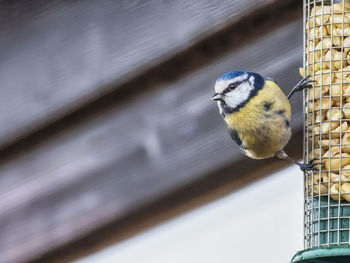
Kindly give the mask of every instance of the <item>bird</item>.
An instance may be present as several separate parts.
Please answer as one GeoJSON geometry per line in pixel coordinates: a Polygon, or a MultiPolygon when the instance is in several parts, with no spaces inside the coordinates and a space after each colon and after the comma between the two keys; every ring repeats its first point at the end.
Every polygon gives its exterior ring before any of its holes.
{"type": "Polygon", "coordinates": [[[295,85],[287,96],[273,79],[268,77],[264,78],[260,74],[252,72],[236,71],[232,71],[224,74],[217,79],[214,86],[215,93],[212,97],[213,101],[217,102],[220,114],[227,125],[228,131],[231,137],[239,146],[241,151],[250,158],[257,159],[262,159],[276,157],[289,161],[299,166],[303,172],[312,171],[315,165],[314,159],[309,162],[298,162],[285,153],[284,148],[290,140],[292,134],[290,125],[291,113],[291,107],[289,101],[290,97],[296,92],[312,87],[313,80],[310,80],[310,76],[306,76],[295,85]]]}

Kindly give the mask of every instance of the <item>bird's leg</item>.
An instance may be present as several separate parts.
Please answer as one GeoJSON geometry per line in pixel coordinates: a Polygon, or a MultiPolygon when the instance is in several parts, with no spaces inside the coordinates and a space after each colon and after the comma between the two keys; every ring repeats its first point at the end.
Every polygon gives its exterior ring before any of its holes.
{"type": "Polygon", "coordinates": [[[304,163],[298,162],[289,156],[282,150],[275,154],[275,156],[281,159],[283,159],[298,165],[303,172],[311,171],[314,170],[318,170],[314,168],[314,166],[319,164],[320,163],[315,163],[313,162],[317,159],[316,158],[311,160],[310,162],[306,163],[304,163]]]}
{"type": "Polygon", "coordinates": [[[310,76],[306,76],[295,85],[290,92],[287,97],[288,99],[297,91],[301,91],[305,89],[306,88],[311,88],[312,86],[311,82],[315,82],[315,80],[309,80],[310,76]]]}

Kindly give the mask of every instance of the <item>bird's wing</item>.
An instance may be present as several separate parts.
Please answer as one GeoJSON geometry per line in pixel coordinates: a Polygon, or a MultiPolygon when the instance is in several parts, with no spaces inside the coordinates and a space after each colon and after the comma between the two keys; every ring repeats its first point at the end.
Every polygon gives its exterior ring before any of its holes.
{"type": "Polygon", "coordinates": [[[228,131],[231,137],[242,149],[246,149],[246,147],[239,136],[236,130],[231,128],[229,128],[228,131]]]}

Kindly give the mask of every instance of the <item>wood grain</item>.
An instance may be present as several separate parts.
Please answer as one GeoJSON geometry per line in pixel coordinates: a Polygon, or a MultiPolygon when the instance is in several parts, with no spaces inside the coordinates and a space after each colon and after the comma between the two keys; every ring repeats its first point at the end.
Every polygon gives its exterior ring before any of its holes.
{"type": "MultiPolygon", "coordinates": [[[[0,210],[0,257],[9,261],[19,261],[39,255],[50,248],[59,246],[110,222],[121,218],[132,211],[162,197],[166,194],[198,180],[206,174],[226,165],[239,162],[244,158],[229,137],[214,103],[210,100],[213,81],[220,73],[233,69],[249,69],[275,78],[286,91],[299,79],[297,69],[301,62],[301,22],[299,21],[282,28],[214,63],[154,92],[135,99],[121,109],[117,107],[53,138],[29,152],[25,153],[0,167],[0,196],[2,203],[0,210]]],[[[294,110],[293,127],[301,127],[301,95],[295,97],[293,103],[294,110]]]]}
{"type": "Polygon", "coordinates": [[[132,78],[141,71],[157,64],[228,24],[237,21],[251,9],[259,8],[275,1],[252,0],[238,1],[221,0],[217,1],[192,1],[190,5],[187,0],[167,1],[114,1],[102,0],[97,2],[89,1],[54,1],[27,1],[19,3],[15,1],[0,1],[0,75],[1,83],[0,112],[6,113],[0,115],[0,146],[18,138],[42,125],[70,112],[80,105],[100,95],[110,91],[112,82],[114,87],[122,82],[132,78]]]}
{"type": "MultiPolygon", "coordinates": [[[[185,1],[99,1],[99,4],[83,1],[33,1],[22,2],[0,1],[0,51],[0,77],[2,84],[0,100],[0,173],[0,262],[24,262],[31,261],[48,262],[70,260],[80,254],[88,253],[124,238],[179,212],[234,190],[287,164],[273,159],[261,162],[245,159],[231,140],[215,105],[211,100],[214,80],[225,71],[244,70],[255,71],[274,78],[286,92],[299,80],[298,69],[302,62],[302,30],[300,1],[195,1],[190,5],[185,1]],[[172,211],[169,206],[176,207],[183,203],[185,208],[172,211]],[[276,7],[280,16],[276,16],[276,7]],[[144,223],[145,218],[151,223],[144,223]]],[[[291,102],[293,107],[292,125],[297,137],[293,138],[291,152],[295,157],[302,150],[294,144],[300,140],[302,119],[301,95],[296,95],[291,102]]]]}

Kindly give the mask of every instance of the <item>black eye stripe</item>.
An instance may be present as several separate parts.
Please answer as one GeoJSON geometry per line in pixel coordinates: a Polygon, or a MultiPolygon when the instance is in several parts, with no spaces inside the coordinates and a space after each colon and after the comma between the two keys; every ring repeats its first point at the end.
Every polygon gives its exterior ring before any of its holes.
{"type": "Polygon", "coordinates": [[[227,88],[224,89],[222,93],[224,94],[227,93],[232,90],[230,86],[231,84],[235,84],[235,88],[236,88],[242,83],[246,81],[247,80],[241,80],[243,81],[239,81],[234,83],[230,83],[227,88]]]}

